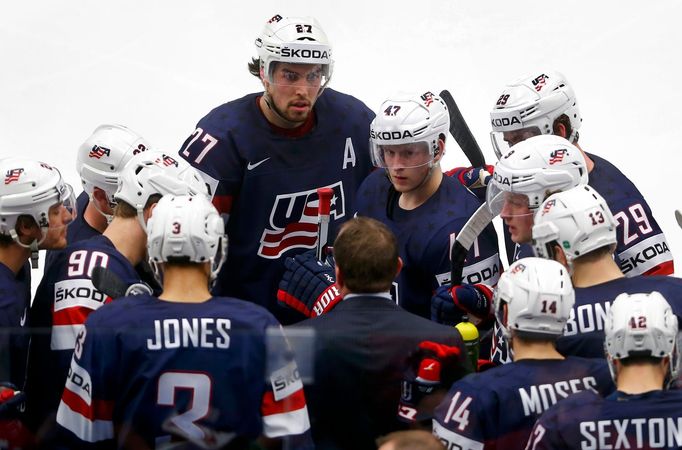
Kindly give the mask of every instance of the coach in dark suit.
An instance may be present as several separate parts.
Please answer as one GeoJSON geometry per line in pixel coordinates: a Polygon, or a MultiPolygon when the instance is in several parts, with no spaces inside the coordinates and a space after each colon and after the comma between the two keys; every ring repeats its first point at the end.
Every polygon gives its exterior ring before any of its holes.
{"type": "MultiPolygon", "coordinates": [[[[456,329],[437,324],[401,309],[392,299],[389,293],[392,283],[402,266],[395,236],[385,225],[373,219],[358,216],[342,225],[334,244],[336,281],[344,297],[336,307],[327,314],[298,323],[295,327],[312,327],[316,335],[314,382],[305,389],[311,422],[311,429],[318,449],[351,449],[376,448],[375,439],[382,435],[405,427],[397,418],[401,382],[408,354],[417,348],[421,341],[428,340],[459,347],[463,355],[464,351],[461,337],[456,329]]],[[[462,375],[469,368],[461,367],[462,375]]]]}

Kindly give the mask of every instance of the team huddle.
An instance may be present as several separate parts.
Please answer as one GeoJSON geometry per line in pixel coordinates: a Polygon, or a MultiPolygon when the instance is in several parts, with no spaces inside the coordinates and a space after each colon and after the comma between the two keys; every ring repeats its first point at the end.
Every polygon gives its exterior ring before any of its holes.
{"type": "Polygon", "coordinates": [[[77,150],[76,163],[83,190],[78,197],[55,166],[23,157],[0,158],[0,388],[0,448],[282,448],[373,449],[388,439],[393,448],[497,449],[553,449],[682,448],[682,396],[678,389],[678,319],[682,314],[682,280],[675,277],[671,250],[647,203],[633,183],[610,162],[579,147],[579,131],[582,120],[575,93],[563,75],[550,69],[507,84],[490,112],[496,164],[442,171],[441,163],[452,126],[452,107],[431,91],[391,96],[374,113],[356,98],[328,88],[334,66],[330,42],[315,18],[275,16],[268,21],[255,43],[258,54],[248,65],[265,89],[209,111],[176,153],[157,149],[138,133],[122,125],[101,124],[77,150]],[[31,296],[31,267],[38,268],[38,251],[47,250],[36,295],[31,296]],[[507,261],[503,264],[492,217],[502,218],[507,261]],[[320,188],[332,196],[322,219],[320,188]],[[455,258],[463,237],[472,241],[455,258]],[[430,433],[401,435],[403,430],[425,430],[430,433]]]}

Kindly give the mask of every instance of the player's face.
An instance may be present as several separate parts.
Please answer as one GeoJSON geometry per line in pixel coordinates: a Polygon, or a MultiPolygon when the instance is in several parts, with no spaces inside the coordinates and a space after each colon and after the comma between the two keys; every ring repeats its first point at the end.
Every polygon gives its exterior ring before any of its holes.
{"type": "Polygon", "coordinates": [[[48,220],[49,226],[44,240],[40,245],[40,249],[61,249],[67,246],[66,234],[67,230],[67,226],[73,219],[72,213],[61,203],[48,208],[48,220]]]}
{"type": "Polygon", "coordinates": [[[541,135],[539,128],[535,127],[530,127],[517,130],[509,131],[503,133],[504,140],[508,145],[510,147],[531,137],[541,135]]]}
{"type": "Polygon", "coordinates": [[[533,214],[529,207],[528,198],[526,195],[514,193],[505,193],[504,202],[500,215],[508,229],[513,242],[521,244],[531,242],[532,238],[533,214]]]}
{"type": "Polygon", "coordinates": [[[431,170],[429,163],[434,159],[428,149],[428,143],[418,143],[395,145],[388,145],[382,146],[383,159],[386,169],[389,173],[394,187],[397,192],[409,192],[421,186],[431,170]]]}
{"type": "Polygon", "coordinates": [[[304,123],[310,113],[322,86],[323,74],[322,65],[278,63],[272,75],[272,82],[266,82],[266,88],[277,111],[280,115],[293,124],[299,124],[304,123]]]}

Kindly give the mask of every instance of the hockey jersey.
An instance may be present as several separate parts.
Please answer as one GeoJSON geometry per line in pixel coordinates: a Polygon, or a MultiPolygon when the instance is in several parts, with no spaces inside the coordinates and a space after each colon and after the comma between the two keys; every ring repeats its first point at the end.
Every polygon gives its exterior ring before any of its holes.
{"type": "Polygon", "coordinates": [[[29,312],[32,330],[26,387],[27,401],[27,413],[32,427],[39,427],[48,416],[56,410],[69,368],[72,353],[78,336],[88,315],[112,299],[93,287],[90,277],[93,267],[98,266],[106,267],[120,277],[125,283],[130,284],[141,281],[139,276],[129,261],[117,250],[106,236],[99,235],[90,239],[78,242],[67,247],[65,251],[59,253],[42,278],[29,312]]]}
{"type": "Polygon", "coordinates": [[[655,390],[643,394],[631,395],[618,391],[604,398],[592,392],[582,392],[560,402],[543,414],[537,422],[528,440],[527,450],[596,449],[665,449],[671,450],[682,448],[682,390],[655,390]]]}
{"type": "MultiPolygon", "coordinates": [[[[143,442],[149,449],[177,439],[191,441],[201,448],[221,448],[234,439],[252,439],[263,433],[270,438],[301,434],[310,428],[302,385],[293,359],[267,373],[266,330],[270,327],[283,338],[279,322],[263,308],[237,299],[214,297],[202,303],[181,303],[164,301],[146,295],[119,299],[91,314],[79,336],[57,416],[57,422],[71,433],[64,433],[81,444],[90,443],[97,449],[114,439],[120,448],[138,438],[138,448],[143,442]]],[[[284,362],[287,355],[279,355],[284,362]]]]}
{"type": "Polygon", "coordinates": [[[454,383],[446,397],[434,411],[433,432],[447,448],[459,448],[468,450],[497,449],[511,450],[523,448],[537,417],[554,404],[576,392],[587,390],[607,395],[615,389],[605,360],[570,357],[562,360],[522,360],[468,376],[454,383]]]}
{"type": "Polygon", "coordinates": [[[23,385],[24,379],[29,340],[27,314],[30,303],[31,294],[30,287],[30,269],[29,265],[23,265],[17,274],[4,264],[0,262],[0,381],[8,381],[19,387],[23,385]]]}
{"type": "MultiPolygon", "coordinates": [[[[450,249],[458,232],[482,202],[456,179],[444,176],[438,189],[424,204],[412,210],[403,210],[398,204],[399,198],[383,168],[372,173],[363,183],[357,193],[358,215],[371,217],[386,224],[397,237],[403,268],[394,282],[392,293],[396,302],[406,310],[426,318],[430,318],[430,301],[434,291],[441,285],[450,283],[451,262],[450,249]]],[[[496,285],[501,269],[496,232],[491,224],[478,237],[468,255],[463,272],[463,284],[485,283],[489,285],[496,285]]]]}
{"type": "Polygon", "coordinates": [[[682,279],[670,276],[640,276],[631,278],[620,278],[597,285],[583,288],[575,288],[575,302],[564,330],[564,335],[557,340],[557,348],[562,354],[586,357],[604,357],[604,324],[612,302],[620,293],[649,293],[653,291],[659,291],[670,304],[680,323],[682,323],[682,279]]]}
{"type": "Polygon", "coordinates": [[[355,194],[360,184],[372,169],[368,147],[369,125],[374,115],[360,100],[327,88],[314,105],[315,123],[312,130],[302,136],[292,137],[275,131],[265,118],[257,103],[261,94],[251,94],[216,108],[199,122],[195,131],[182,146],[179,155],[202,172],[213,196],[213,202],[221,213],[230,213],[227,230],[230,241],[230,251],[213,290],[216,295],[227,295],[251,301],[266,307],[284,324],[301,317],[277,306],[276,295],[278,284],[284,272],[283,258],[314,248],[317,241],[317,188],[328,187],[334,190],[331,206],[329,236],[333,240],[339,225],[350,217],[356,209],[355,194]]]}
{"type": "MultiPolygon", "coordinates": [[[[588,157],[594,161],[594,168],[589,174],[589,185],[602,195],[617,222],[617,245],[614,256],[622,271],[628,277],[643,275],[670,275],[674,273],[673,257],[661,228],[655,220],[648,204],[632,182],[610,162],[593,154],[587,153],[588,157]]],[[[507,227],[503,227],[509,264],[521,258],[534,255],[531,246],[527,244],[514,244],[510,239],[507,227]]]]}

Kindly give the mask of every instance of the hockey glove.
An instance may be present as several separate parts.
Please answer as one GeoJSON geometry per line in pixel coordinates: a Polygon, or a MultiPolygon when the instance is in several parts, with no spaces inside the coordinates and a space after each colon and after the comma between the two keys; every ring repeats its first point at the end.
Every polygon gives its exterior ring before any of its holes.
{"type": "Polygon", "coordinates": [[[483,201],[485,201],[485,193],[487,185],[491,178],[495,167],[491,165],[487,165],[482,167],[458,167],[446,172],[446,175],[455,177],[459,180],[461,184],[465,186],[473,192],[477,197],[483,201]]]}
{"type": "Polygon", "coordinates": [[[442,286],[437,289],[435,294],[431,300],[431,320],[447,325],[454,326],[463,320],[463,316],[468,316],[473,323],[478,326],[492,319],[493,318],[492,297],[493,293],[492,289],[483,284],[470,285],[442,286]]]}
{"type": "Polygon", "coordinates": [[[422,341],[416,351],[409,356],[401,387],[401,397],[398,410],[398,419],[404,422],[411,423],[432,420],[433,411],[454,381],[469,373],[462,361],[462,356],[459,348],[430,341],[422,341]]]}
{"type": "Polygon", "coordinates": [[[315,317],[323,314],[332,309],[342,299],[334,277],[334,261],[332,256],[328,256],[324,262],[317,261],[314,250],[285,259],[285,272],[279,286],[277,297],[280,304],[298,311],[307,317],[315,317]]]}

